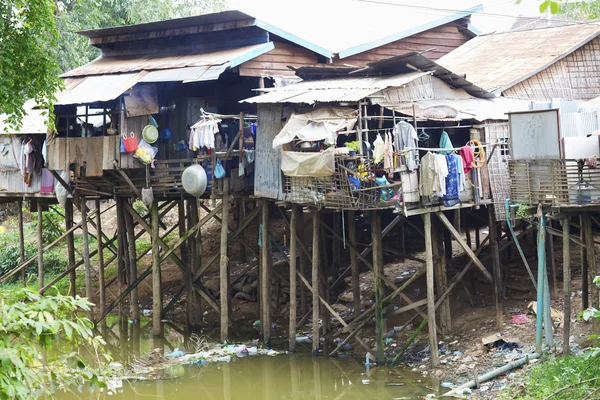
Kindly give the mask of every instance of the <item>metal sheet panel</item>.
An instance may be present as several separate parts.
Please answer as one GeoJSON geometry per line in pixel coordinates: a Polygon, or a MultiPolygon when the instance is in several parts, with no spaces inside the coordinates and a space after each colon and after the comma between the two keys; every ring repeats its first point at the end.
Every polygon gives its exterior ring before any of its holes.
{"type": "Polygon", "coordinates": [[[258,127],[256,136],[255,149],[255,168],[254,191],[255,196],[266,198],[283,200],[283,188],[282,175],[280,167],[281,163],[281,158],[280,149],[272,149],[272,143],[274,138],[280,131],[282,127],[281,121],[282,111],[282,106],[279,104],[259,104],[257,111],[258,127]]]}
{"type": "Polygon", "coordinates": [[[110,75],[90,76],[83,79],[77,79],[77,83],[71,85],[67,85],[67,89],[57,95],[57,100],[54,105],[62,105],[85,104],[110,101],[115,99],[139,82],[139,80],[145,76],[146,72],[139,73],[117,74],[110,75]]]}
{"type": "Polygon", "coordinates": [[[510,143],[512,160],[558,159],[562,159],[562,153],[560,143],[559,120],[558,110],[554,110],[531,111],[527,112],[515,113],[509,115],[509,123],[511,138],[510,143]]]}

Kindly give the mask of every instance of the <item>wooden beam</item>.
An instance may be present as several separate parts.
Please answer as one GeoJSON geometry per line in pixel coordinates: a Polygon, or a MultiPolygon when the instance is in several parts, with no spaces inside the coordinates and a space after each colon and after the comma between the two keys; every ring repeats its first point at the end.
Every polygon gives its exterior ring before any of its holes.
{"type": "Polygon", "coordinates": [[[561,218],[561,222],[563,230],[563,291],[564,295],[563,324],[563,354],[568,355],[570,351],[570,336],[571,314],[571,278],[570,255],[570,249],[569,242],[570,230],[569,217],[565,216],[561,218]]]}
{"type": "MultiPolygon", "coordinates": [[[[103,246],[102,229],[102,225],[100,207],[100,201],[96,198],[95,205],[97,238],[98,269],[99,302],[99,306],[100,310],[104,310],[106,303],[105,281],[104,266],[103,246]]],[[[73,274],[76,273],[74,269],[73,274]]],[[[103,325],[106,323],[103,321],[103,325]]]]}
{"type": "Polygon", "coordinates": [[[433,248],[431,232],[432,228],[431,219],[431,213],[423,213],[425,239],[426,261],[427,293],[428,322],[429,335],[430,349],[430,354],[433,367],[437,367],[439,363],[438,345],[436,327],[434,321],[436,321],[435,310],[434,279],[433,248]]]}
{"type": "Polygon", "coordinates": [[[319,295],[318,291],[319,283],[319,264],[320,256],[319,252],[320,242],[320,218],[319,211],[315,210],[313,217],[313,232],[312,255],[312,287],[314,288],[312,291],[312,352],[314,356],[319,356],[319,295]]]}
{"type": "Polygon", "coordinates": [[[271,280],[270,265],[271,253],[269,247],[269,237],[268,233],[269,219],[269,200],[263,199],[261,207],[261,224],[262,228],[261,235],[261,250],[260,259],[261,263],[260,276],[260,282],[261,288],[260,295],[262,315],[261,320],[263,335],[263,341],[270,344],[271,334],[271,280]]]}
{"type": "MultiPolygon", "coordinates": [[[[493,279],[491,275],[484,266],[471,249],[456,230],[452,224],[442,212],[436,212],[436,215],[451,233],[459,244],[467,254],[474,264],[483,274],[487,278],[489,282],[493,283],[493,279]]],[[[433,320],[429,319],[431,321],[433,320]]]]}
{"type": "Polygon", "coordinates": [[[503,330],[503,292],[501,272],[501,267],[498,240],[498,234],[495,216],[494,206],[490,205],[488,208],[488,220],[490,243],[490,249],[492,257],[494,280],[494,289],[496,308],[496,326],[498,330],[503,330]]]}
{"type": "MultiPolygon", "coordinates": [[[[85,271],[85,286],[86,296],[91,303],[93,301],[92,296],[93,291],[92,291],[90,255],[89,242],[87,222],[87,208],[86,199],[83,195],[80,199],[82,220],[83,221],[82,225],[83,247],[83,256],[85,271]]],[[[94,310],[93,306],[90,306],[89,317],[90,321],[94,322],[94,310]]]]}
{"type": "MultiPolygon", "coordinates": [[[[125,227],[126,231],[124,235],[126,234],[128,247],[125,251],[128,255],[129,262],[127,274],[128,278],[128,282],[134,282],[137,278],[138,271],[137,270],[137,256],[135,242],[135,238],[134,223],[132,215],[130,213],[126,213],[124,217],[125,227]]],[[[131,318],[136,324],[140,321],[139,298],[138,289],[134,288],[131,293],[130,298],[130,306],[131,318]]]]}
{"type": "Polygon", "coordinates": [[[37,252],[38,252],[37,256],[38,288],[42,288],[44,285],[43,254],[44,252],[43,245],[43,221],[42,206],[43,204],[41,199],[37,199],[37,252]]]}
{"type": "Polygon", "coordinates": [[[383,297],[383,285],[382,281],[383,271],[383,248],[381,233],[381,215],[376,212],[375,211],[371,217],[371,231],[373,247],[373,266],[375,285],[375,300],[376,338],[376,362],[380,365],[384,363],[385,359],[383,339],[384,330],[383,311],[383,307],[382,303],[383,297]]]}
{"type": "Polygon", "coordinates": [[[298,220],[299,206],[295,203],[292,207],[292,212],[290,226],[289,270],[290,288],[290,298],[289,321],[288,335],[289,343],[289,351],[293,353],[296,347],[297,299],[297,282],[296,278],[297,270],[297,246],[298,220]]]}
{"type": "MultiPolygon", "coordinates": [[[[358,258],[355,252],[351,251],[350,253],[352,277],[352,289],[353,297],[354,317],[356,318],[360,315],[362,307],[360,296],[361,296],[360,285],[360,275],[358,258]]],[[[348,213],[348,228],[349,242],[352,247],[356,248],[357,237],[356,230],[356,214],[354,210],[350,210],[348,213]]]]}
{"type": "Polygon", "coordinates": [[[132,190],[136,197],[141,200],[142,198],[140,190],[135,186],[129,177],[125,172],[118,164],[119,163],[115,160],[114,162],[115,168],[124,181],[127,183],[132,190]]]}
{"type": "MultiPolygon", "coordinates": [[[[440,293],[444,293],[447,288],[447,273],[446,269],[447,261],[445,247],[444,230],[439,220],[432,220],[432,226],[433,260],[434,264],[435,282],[436,290],[439,296],[440,293]]],[[[451,318],[449,298],[446,298],[441,304],[439,312],[440,329],[441,335],[447,335],[451,330],[451,318]]]]}
{"type": "Polygon", "coordinates": [[[152,306],[153,313],[152,324],[152,335],[155,337],[159,337],[163,335],[163,328],[160,315],[162,310],[162,290],[160,264],[160,249],[159,225],[158,204],[156,201],[152,203],[151,210],[151,216],[152,228],[151,232],[152,248],[152,285],[153,289],[152,298],[152,306]]]}
{"type": "Polygon", "coordinates": [[[229,182],[227,176],[222,179],[223,187],[222,212],[222,218],[220,242],[220,308],[221,312],[220,319],[220,339],[223,344],[229,339],[229,312],[230,302],[229,269],[228,246],[228,228],[229,206],[229,182]]]}
{"type": "MultiPolygon", "coordinates": [[[[65,207],[65,221],[66,231],[71,233],[67,233],[67,253],[70,266],[75,264],[75,255],[74,236],[71,230],[73,227],[73,215],[74,211],[73,206],[73,199],[67,199],[65,207]]],[[[77,293],[76,282],[76,271],[74,268],[70,275],[70,295],[74,297],[77,293]]]]}

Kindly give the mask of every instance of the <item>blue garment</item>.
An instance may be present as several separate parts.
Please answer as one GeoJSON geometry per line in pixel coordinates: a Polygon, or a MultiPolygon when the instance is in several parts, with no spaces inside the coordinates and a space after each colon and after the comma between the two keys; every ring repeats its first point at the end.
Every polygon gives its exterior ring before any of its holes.
{"type": "MultiPolygon", "coordinates": [[[[380,198],[380,202],[385,202],[390,201],[390,200],[393,196],[393,192],[391,188],[383,188],[385,189],[381,189],[380,198]]],[[[377,178],[375,180],[377,185],[380,186],[386,186],[391,184],[388,181],[384,175],[383,177],[377,178]]]]}
{"type": "MultiPolygon", "coordinates": [[[[453,146],[448,134],[446,131],[442,131],[441,137],[440,140],[439,147],[443,149],[453,149],[453,146]]],[[[451,150],[447,151],[440,151],[439,154],[446,155],[450,154],[451,150]]]]}
{"type": "Polygon", "coordinates": [[[458,169],[459,163],[457,158],[458,156],[454,154],[446,154],[446,159],[448,170],[448,174],[446,178],[446,193],[443,198],[443,202],[444,206],[449,207],[453,206],[460,202],[460,191],[459,168],[458,169]]]}

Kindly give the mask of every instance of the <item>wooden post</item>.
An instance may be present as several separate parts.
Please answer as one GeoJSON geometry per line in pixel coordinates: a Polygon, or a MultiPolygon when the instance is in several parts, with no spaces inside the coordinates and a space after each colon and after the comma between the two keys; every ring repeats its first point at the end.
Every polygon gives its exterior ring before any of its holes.
{"type": "MultiPolygon", "coordinates": [[[[341,241],[332,238],[332,254],[331,261],[332,283],[337,278],[339,273],[340,263],[341,241]]],[[[333,212],[333,222],[332,226],[333,230],[338,237],[342,237],[341,230],[341,218],[343,218],[343,213],[339,212],[333,212]]]]}
{"type": "Polygon", "coordinates": [[[262,201],[261,218],[262,231],[261,238],[262,245],[261,250],[261,302],[262,318],[261,322],[263,331],[263,341],[270,344],[271,328],[271,285],[270,262],[271,255],[269,247],[268,225],[269,223],[269,203],[266,199],[262,201]]]}
{"type": "Polygon", "coordinates": [[[38,285],[41,289],[44,285],[43,257],[43,230],[42,232],[43,225],[42,204],[43,204],[41,199],[37,199],[37,248],[38,254],[37,258],[38,270],[38,285]]]}
{"type": "Polygon", "coordinates": [[[563,354],[568,356],[570,349],[570,334],[571,312],[571,279],[570,256],[569,238],[570,232],[570,219],[567,215],[561,218],[563,234],[563,284],[564,300],[563,323],[563,354]]]}
{"type": "Polygon", "coordinates": [[[383,307],[382,303],[383,295],[383,283],[382,279],[383,275],[383,254],[381,220],[381,215],[375,211],[371,218],[371,231],[373,247],[373,267],[375,282],[375,298],[376,336],[376,362],[381,365],[385,360],[383,338],[384,331],[383,322],[383,307]]]}
{"type": "MultiPolygon", "coordinates": [[[[446,267],[447,261],[445,247],[445,233],[441,223],[438,219],[432,220],[432,243],[433,241],[432,251],[435,275],[435,284],[438,295],[446,292],[447,288],[447,278],[446,267]]],[[[440,327],[442,335],[447,335],[451,329],[451,324],[450,301],[449,297],[446,297],[440,306],[440,327]]]]}
{"type": "MultiPolygon", "coordinates": [[[[117,271],[117,279],[119,286],[119,291],[122,292],[125,290],[126,282],[126,277],[125,273],[126,269],[125,257],[127,251],[125,247],[124,239],[126,235],[126,229],[124,219],[124,213],[125,211],[123,205],[124,200],[121,198],[117,198],[117,256],[118,254],[117,263],[118,266],[117,271]]],[[[119,301],[118,308],[119,315],[122,316],[122,306],[119,301]]],[[[103,314],[106,310],[102,310],[103,314]]]]}
{"type": "Polygon", "coordinates": [[[221,313],[220,318],[220,338],[223,343],[227,341],[229,337],[229,307],[230,303],[229,270],[228,245],[228,231],[229,209],[229,184],[228,177],[224,177],[222,181],[223,187],[222,210],[221,235],[220,238],[220,309],[221,313]]]}
{"type": "MultiPolygon", "coordinates": [[[[584,221],[584,227],[586,250],[587,248],[586,257],[590,288],[591,302],[591,307],[598,309],[600,305],[599,302],[599,293],[598,286],[593,281],[595,276],[598,275],[595,252],[595,247],[593,237],[591,215],[587,213],[583,215],[584,221]]],[[[592,321],[594,334],[600,334],[600,324],[598,320],[594,318],[592,321]]]]}
{"type": "MultiPolygon", "coordinates": [[[[580,247],[581,270],[582,286],[582,309],[586,309],[589,308],[589,294],[588,271],[587,252],[585,247],[580,247]]],[[[581,214],[580,219],[580,241],[585,242],[584,218],[581,214]]]]}
{"type": "MultiPolygon", "coordinates": [[[[197,272],[201,268],[202,254],[202,236],[201,229],[198,230],[190,239],[190,254],[189,256],[190,260],[189,265],[190,267],[188,272],[190,276],[185,280],[186,284],[186,288],[187,308],[186,313],[190,323],[189,329],[192,330],[199,328],[202,320],[202,310],[201,312],[202,301],[201,296],[193,289],[193,278],[197,272]]],[[[199,222],[198,200],[194,198],[188,201],[189,212],[188,223],[189,230],[199,222]]]]}
{"type": "MultiPolygon", "coordinates": [[[[321,259],[321,272],[324,278],[319,280],[320,283],[318,287],[319,295],[323,297],[328,303],[328,278],[331,274],[327,245],[328,240],[325,232],[325,228],[321,224],[320,229],[321,240],[320,243],[321,247],[320,251],[321,259]]],[[[331,331],[331,316],[327,309],[320,303],[320,312],[322,320],[322,333],[324,337],[327,334],[331,331]]]]}
{"type": "MultiPolygon", "coordinates": [[[[95,203],[97,240],[98,270],[99,299],[99,307],[102,313],[104,312],[106,304],[105,289],[104,261],[103,252],[103,246],[102,227],[100,207],[100,200],[96,199],[95,203]]],[[[101,324],[104,326],[106,323],[106,319],[102,319],[101,324]]]]}
{"type": "MultiPolygon", "coordinates": [[[[92,301],[92,296],[91,267],[90,260],[89,239],[87,219],[87,207],[85,195],[80,198],[81,211],[83,240],[83,256],[85,271],[85,284],[86,296],[91,303],[92,301]]],[[[94,322],[94,312],[93,307],[90,307],[89,316],[90,321],[94,322]]]]}
{"type": "Polygon", "coordinates": [[[478,248],[479,248],[481,243],[480,240],[480,226],[478,220],[475,220],[475,247],[478,248]]]}
{"type": "MultiPolygon", "coordinates": [[[[360,315],[362,306],[360,296],[361,294],[360,287],[359,264],[357,256],[355,252],[351,251],[350,254],[352,273],[352,290],[353,296],[354,316],[355,318],[360,315]]],[[[349,239],[350,245],[356,248],[357,243],[356,224],[356,215],[354,210],[348,211],[348,219],[349,239]]]]}
{"type": "Polygon", "coordinates": [[[432,243],[432,230],[431,213],[423,213],[425,240],[426,262],[427,299],[428,313],[428,323],[430,347],[432,366],[436,368],[439,364],[439,359],[436,328],[434,284],[433,246],[432,243]]]}
{"type": "MultiPolygon", "coordinates": [[[[19,257],[19,265],[23,264],[25,261],[24,235],[23,226],[23,204],[22,200],[18,200],[17,204],[18,210],[18,227],[20,256],[19,257]]],[[[27,284],[26,273],[26,268],[22,268],[22,277],[23,285],[25,288],[27,284]]],[[[67,226],[67,230],[69,229],[67,226]]]]}
{"type": "MultiPolygon", "coordinates": [[[[191,264],[188,254],[187,243],[184,242],[180,247],[180,254],[182,262],[188,267],[187,271],[182,270],[182,281],[186,283],[186,289],[189,284],[191,288],[191,282],[188,284],[190,277],[191,264]]],[[[180,238],[186,233],[186,201],[182,199],[177,202],[178,210],[178,229],[180,238]]],[[[186,306],[186,318],[185,329],[187,332],[191,331],[191,314],[190,310],[191,308],[190,297],[187,297],[186,306]]],[[[189,296],[190,290],[186,291],[186,295],[189,296]]]]}
{"type": "Polygon", "coordinates": [[[319,293],[318,289],[319,285],[319,264],[320,256],[319,252],[320,242],[320,220],[319,211],[315,209],[313,216],[313,232],[312,255],[312,315],[312,351],[314,356],[319,356],[319,293]]]}
{"type": "MultiPolygon", "coordinates": [[[[557,299],[558,293],[558,288],[556,269],[556,265],[554,249],[554,235],[547,235],[546,240],[547,238],[547,253],[549,256],[550,266],[552,278],[552,299],[557,299]]],[[[548,220],[548,224],[551,229],[553,227],[552,220],[548,220]]]]}
{"type": "MultiPolygon", "coordinates": [[[[306,235],[304,221],[304,209],[301,205],[298,210],[297,222],[298,228],[298,237],[297,239],[299,242],[306,243],[306,235]]],[[[301,313],[304,317],[309,311],[309,305],[307,291],[305,285],[300,285],[300,305],[301,313]]],[[[307,256],[302,250],[299,254],[299,271],[302,276],[308,276],[307,271],[307,256]]]]}
{"type": "MultiPolygon", "coordinates": [[[[245,218],[245,202],[243,198],[236,198],[236,228],[239,228],[241,224],[245,218]]],[[[240,261],[245,264],[248,260],[247,259],[246,247],[243,242],[245,235],[243,231],[239,236],[240,240],[239,243],[239,247],[240,261]]]]}
{"type": "Polygon", "coordinates": [[[468,218],[466,218],[466,210],[463,210],[463,214],[465,214],[462,219],[464,226],[465,235],[466,239],[466,242],[469,248],[472,248],[472,244],[469,226],[468,225],[468,218]]]}
{"type": "MultiPolygon", "coordinates": [[[[128,249],[125,251],[128,252],[128,259],[129,259],[127,275],[129,284],[136,281],[138,276],[136,259],[137,259],[135,240],[135,235],[133,219],[132,215],[128,212],[124,212],[124,216],[128,249]]],[[[140,321],[139,299],[138,292],[138,287],[135,287],[130,294],[130,305],[131,319],[136,323],[140,321]]]]}
{"type": "MultiPolygon", "coordinates": [[[[67,235],[67,248],[69,267],[75,266],[75,257],[74,236],[73,231],[67,235]]],[[[69,231],[73,226],[73,199],[67,199],[67,202],[65,206],[65,222],[66,230],[69,231]]],[[[76,285],[76,270],[74,269],[69,273],[70,277],[70,295],[74,297],[77,292],[76,285]]]]}
{"type": "Polygon", "coordinates": [[[289,322],[289,328],[288,332],[289,340],[289,352],[295,352],[296,346],[297,298],[297,240],[298,226],[297,222],[298,218],[298,208],[301,207],[295,204],[292,206],[290,226],[290,262],[289,264],[290,268],[289,272],[290,286],[290,299],[289,322]]]}
{"type": "Polygon", "coordinates": [[[497,229],[497,226],[495,218],[494,206],[490,205],[488,208],[489,232],[490,238],[490,249],[492,258],[494,282],[494,289],[496,304],[496,311],[497,329],[500,330],[503,328],[503,296],[500,259],[497,229]]]}
{"type": "Polygon", "coordinates": [[[160,262],[159,241],[160,237],[159,232],[159,222],[158,203],[154,201],[151,207],[151,214],[152,230],[151,234],[152,246],[152,285],[153,293],[152,297],[153,301],[152,331],[153,337],[159,337],[163,335],[163,328],[161,320],[162,302],[162,294],[161,279],[160,262]]]}

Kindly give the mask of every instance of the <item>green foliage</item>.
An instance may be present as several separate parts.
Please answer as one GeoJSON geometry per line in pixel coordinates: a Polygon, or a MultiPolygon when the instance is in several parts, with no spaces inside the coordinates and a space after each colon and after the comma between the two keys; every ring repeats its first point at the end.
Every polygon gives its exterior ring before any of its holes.
{"type": "Polygon", "coordinates": [[[147,207],[145,205],[141,200],[135,200],[132,205],[134,209],[141,217],[145,217],[148,215],[149,211],[147,207]]]}
{"type": "Polygon", "coordinates": [[[352,141],[354,142],[349,142],[345,143],[345,147],[346,147],[352,151],[359,151],[360,143],[359,141],[352,141]]]}
{"type": "Polygon", "coordinates": [[[540,13],[544,13],[548,11],[549,10],[551,14],[558,14],[560,11],[560,4],[558,1],[550,0],[544,0],[540,5],[539,7],[540,13]]]}
{"type": "Polygon", "coordinates": [[[93,353],[100,364],[111,360],[107,355],[99,356],[104,353],[102,348],[105,343],[101,337],[94,337],[92,330],[92,323],[86,318],[74,316],[77,310],[88,311],[91,304],[85,298],[64,296],[57,294],[53,296],[41,296],[28,288],[8,291],[0,289],[0,399],[35,399],[44,395],[48,396],[80,385],[87,384],[105,387],[104,383],[98,378],[99,374],[80,355],[80,349],[84,346],[93,353]]]}
{"type": "Polygon", "coordinates": [[[58,36],[54,17],[55,5],[52,0],[1,0],[0,5],[0,114],[7,114],[7,127],[19,127],[25,114],[24,105],[28,100],[34,100],[41,108],[50,110],[55,94],[62,85],[62,81],[59,77],[60,69],[51,49],[56,47],[58,36]]]}
{"type": "MultiPolygon", "coordinates": [[[[43,242],[46,244],[53,242],[65,233],[64,224],[64,210],[58,206],[54,206],[49,208],[47,211],[43,212],[42,234],[43,242]]],[[[37,229],[37,213],[31,217],[34,229],[37,229]]]]}
{"type": "Polygon", "coordinates": [[[565,15],[575,20],[591,20],[600,18],[600,0],[590,0],[588,1],[568,1],[562,2],[560,6],[560,10],[559,14],[565,15]]]}

